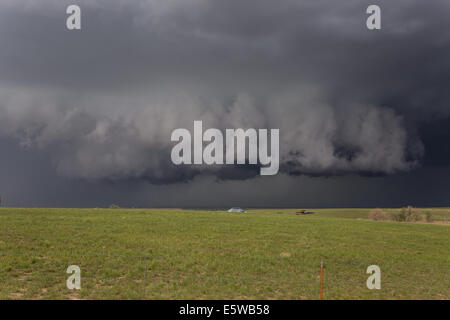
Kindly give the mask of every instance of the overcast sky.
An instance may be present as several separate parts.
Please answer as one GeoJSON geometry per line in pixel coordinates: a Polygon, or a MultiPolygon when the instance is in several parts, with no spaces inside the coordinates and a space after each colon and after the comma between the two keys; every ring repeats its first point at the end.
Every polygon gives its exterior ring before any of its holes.
{"type": "Polygon", "coordinates": [[[124,206],[202,207],[253,206],[265,207],[388,206],[450,206],[450,4],[448,0],[345,1],[321,0],[214,0],[85,0],[1,0],[0,5],[0,193],[6,206],[104,206],[114,203],[124,206]],[[177,128],[193,129],[193,120],[202,120],[204,128],[280,128],[280,174],[261,178],[256,167],[249,166],[176,166],[171,163],[171,132],[177,128]],[[66,7],[77,3],[82,9],[82,31],[66,30],[66,7]],[[371,31],[366,28],[366,7],[378,3],[382,11],[382,30],[371,31]]]}

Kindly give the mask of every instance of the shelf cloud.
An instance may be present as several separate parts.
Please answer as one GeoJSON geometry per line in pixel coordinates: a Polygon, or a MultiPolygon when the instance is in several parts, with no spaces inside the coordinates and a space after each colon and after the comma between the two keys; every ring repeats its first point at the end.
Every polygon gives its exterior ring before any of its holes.
{"type": "Polygon", "coordinates": [[[192,128],[194,120],[202,120],[206,128],[278,128],[280,132],[280,172],[289,175],[329,176],[334,175],[386,175],[410,171],[423,165],[428,143],[434,148],[422,126],[449,118],[450,42],[449,1],[376,1],[382,9],[382,30],[367,31],[365,9],[371,2],[353,0],[338,4],[331,0],[297,1],[213,1],[205,0],[175,1],[131,1],[113,0],[87,1],[25,0],[0,2],[0,137],[13,139],[23,147],[48,154],[59,175],[86,179],[109,180],[142,179],[156,184],[188,181],[202,175],[214,176],[219,180],[252,178],[258,171],[251,168],[229,168],[205,166],[175,166],[170,162],[171,132],[177,128],[192,128]],[[70,4],[78,4],[82,11],[82,31],[65,30],[65,8],[70,4]]]}

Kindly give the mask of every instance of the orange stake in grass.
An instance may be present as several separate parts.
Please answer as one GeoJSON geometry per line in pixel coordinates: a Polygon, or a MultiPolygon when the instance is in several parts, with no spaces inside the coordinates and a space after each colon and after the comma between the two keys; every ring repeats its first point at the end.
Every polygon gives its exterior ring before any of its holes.
{"type": "Polygon", "coordinates": [[[320,271],[320,300],[323,300],[323,263],[321,260],[320,271]]]}

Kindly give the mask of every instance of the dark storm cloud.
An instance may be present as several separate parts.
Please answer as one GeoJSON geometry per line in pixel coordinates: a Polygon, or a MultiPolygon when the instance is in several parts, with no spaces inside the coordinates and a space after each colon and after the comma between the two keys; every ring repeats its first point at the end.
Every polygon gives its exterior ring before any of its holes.
{"type": "Polygon", "coordinates": [[[191,129],[194,120],[203,120],[205,127],[230,128],[280,128],[281,167],[285,173],[319,175],[364,173],[385,174],[408,171],[420,165],[429,143],[436,145],[438,137],[430,139],[422,123],[449,118],[450,36],[449,1],[346,1],[338,3],[330,0],[300,1],[209,1],[205,0],[175,1],[29,1],[2,1],[0,7],[0,136],[17,138],[23,146],[35,147],[48,153],[59,174],[90,179],[144,179],[156,183],[187,181],[202,173],[224,179],[247,178],[254,174],[252,170],[204,167],[174,167],[170,161],[170,131],[181,127],[191,129]],[[66,31],[65,26],[65,8],[74,2],[82,7],[82,32],[66,31]],[[368,31],[365,26],[365,10],[372,2],[382,6],[382,31],[368,31]]]}

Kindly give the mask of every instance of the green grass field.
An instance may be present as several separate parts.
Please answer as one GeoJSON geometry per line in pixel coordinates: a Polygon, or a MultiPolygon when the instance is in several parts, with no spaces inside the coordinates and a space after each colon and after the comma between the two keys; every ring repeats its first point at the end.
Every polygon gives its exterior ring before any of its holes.
{"type": "Polygon", "coordinates": [[[0,298],[5,299],[319,299],[320,260],[325,264],[324,299],[450,299],[450,228],[448,224],[450,208],[427,209],[440,224],[389,222],[367,220],[368,209],[311,209],[316,213],[308,215],[297,215],[295,209],[250,210],[245,213],[230,213],[223,211],[168,209],[29,209],[1,208],[0,213],[0,298]],[[366,269],[371,263],[381,267],[381,290],[367,290],[366,285],[366,269]],[[69,265],[77,265],[81,268],[82,290],[69,290],[66,286],[66,270],[69,265]]]}

